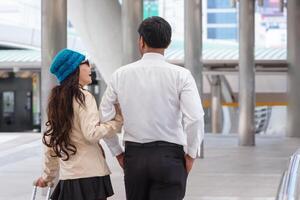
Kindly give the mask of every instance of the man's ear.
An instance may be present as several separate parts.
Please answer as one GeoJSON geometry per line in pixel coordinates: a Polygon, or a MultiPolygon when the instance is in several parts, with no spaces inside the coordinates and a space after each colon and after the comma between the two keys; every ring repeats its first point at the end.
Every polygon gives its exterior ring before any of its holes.
{"type": "Polygon", "coordinates": [[[144,48],[145,48],[145,42],[142,36],[140,37],[141,47],[144,48]]]}

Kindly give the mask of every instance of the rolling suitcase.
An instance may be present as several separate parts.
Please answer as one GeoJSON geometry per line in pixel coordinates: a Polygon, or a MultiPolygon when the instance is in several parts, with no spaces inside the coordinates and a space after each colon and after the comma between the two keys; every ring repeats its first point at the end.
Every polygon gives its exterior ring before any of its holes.
{"type": "MultiPolygon", "coordinates": [[[[52,189],[54,185],[53,183],[49,183],[48,185],[47,183],[47,186],[48,190],[47,188],[46,200],[50,200],[50,197],[52,189]]],[[[37,187],[35,181],[33,184],[33,188],[32,195],[30,200],[36,200],[36,196],[38,188],[38,185],[37,187]]]]}

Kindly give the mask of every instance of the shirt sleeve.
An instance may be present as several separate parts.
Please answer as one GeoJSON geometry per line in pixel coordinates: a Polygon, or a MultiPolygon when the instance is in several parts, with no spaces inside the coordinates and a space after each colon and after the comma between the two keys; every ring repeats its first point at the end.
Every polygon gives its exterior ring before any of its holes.
{"type": "Polygon", "coordinates": [[[112,79],[108,85],[103,95],[100,105],[100,109],[99,109],[101,113],[101,121],[105,122],[110,120],[113,119],[116,113],[114,106],[117,102],[117,93],[115,89],[115,82],[114,80],[115,74],[113,74],[112,79]]]}
{"type": "Polygon", "coordinates": [[[101,123],[100,124],[100,119],[98,110],[96,102],[94,98],[91,94],[87,92],[85,96],[85,101],[86,107],[80,106],[78,115],[79,115],[80,126],[84,137],[89,141],[91,142],[98,143],[100,139],[104,138],[105,137],[113,137],[116,133],[120,133],[121,132],[122,122],[113,120],[101,123]]]}
{"type": "Polygon", "coordinates": [[[123,150],[120,144],[118,136],[114,136],[110,138],[105,138],[103,139],[108,147],[113,156],[117,156],[121,154],[122,152],[123,154],[123,150]]]}
{"type": "MultiPolygon", "coordinates": [[[[108,85],[106,90],[102,98],[100,105],[101,121],[105,122],[109,120],[113,119],[116,113],[114,106],[117,102],[118,97],[115,89],[116,85],[116,76],[115,72],[112,76],[112,79],[108,85]]],[[[117,156],[123,152],[121,145],[120,147],[119,139],[117,135],[114,136],[110,138],[104,138],[104,140],[111,152],[113,156],[117,156]]]]}
{"type": "Polygon", "coordinates": [[[182,84],[182,88],[180,92],[180,108],[183,115],[183,121],[184,131],[187,136],[187,154],[193,158],[200,156],[200,152],[201,150],[200,146],[204,137],[204,112],[202,106],[201,100],[199,95],[195,81],[193,77],[189,71],[183,79],[182,84]]]}

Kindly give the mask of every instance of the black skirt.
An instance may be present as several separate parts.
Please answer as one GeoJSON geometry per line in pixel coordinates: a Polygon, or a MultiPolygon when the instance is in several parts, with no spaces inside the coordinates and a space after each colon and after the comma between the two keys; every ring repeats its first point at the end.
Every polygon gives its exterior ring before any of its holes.
{"type": "Polygon", "coordinates": [[[64,180],[60,180],[57,185],[52,194],[51,197],[52,200],[93,200],[104,199],[114,194],[112,186],[109,175],[101,177],[93,177],[76,179],[64,180]]]}

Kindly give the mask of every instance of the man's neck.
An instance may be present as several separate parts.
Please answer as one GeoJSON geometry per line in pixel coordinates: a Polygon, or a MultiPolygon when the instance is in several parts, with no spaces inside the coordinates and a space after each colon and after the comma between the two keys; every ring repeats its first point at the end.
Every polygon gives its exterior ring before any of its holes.
{"type": "Polygon", "coordinates": [[[163,48],[149,48],[145,50],[144,53],[144,54],[147,53],[157,53],[163,55],[164,55],[165,49],[163,48]]]}

